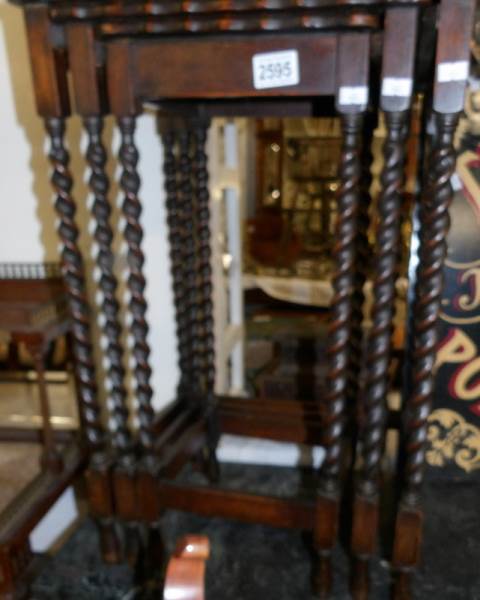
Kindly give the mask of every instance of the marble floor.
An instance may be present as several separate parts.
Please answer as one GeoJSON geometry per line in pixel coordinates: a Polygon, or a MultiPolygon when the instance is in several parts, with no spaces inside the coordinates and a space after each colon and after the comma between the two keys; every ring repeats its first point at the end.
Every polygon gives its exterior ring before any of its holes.
{"type": "MultiPolygon", "coordinates": [[[[206,600],[315,600],[310,590],[311,564],[311,539],[303,533],[216,519],[207,519],[169,510],[161,521],[167,549],[171,551],[177,539],[187,533],[200,533],[209,536],[212,550],[207,568],[206,587],[206,600]]],[[[425,527],[424,560],[415,582],[415,600],[480,600],[480,514],[478,503],[480,480],[433,480],[425,488],[425,504],[427,515],[425,527]]],[[[153,581],[142,585],[136,581],[133,571],[127,565],[107,566],[101,563],[94,524],[86,518],[56,556],[50,557],[33,585],[32,600],[124,600],[162,598],[161,593],[153,581]]],[[[335,552],[335,586],[333,600],[346,600],[350,597],[348,591],[348,559],[341,546],[335,552]]],[[[373,564],[372,600],[388,600],[390,583],[388,561],[376,559],[373,564]]],[[[240,484],[238,466],[223,465],[223,476],[240,484]]],[[[265,486],[265,473],[248,467],[249,472],[265,486]]],[[[282,479],[291,483],[297,476],[287,473],[282,479]]],[[[272,485],[277,477],[270,468],[272,485]]]]}

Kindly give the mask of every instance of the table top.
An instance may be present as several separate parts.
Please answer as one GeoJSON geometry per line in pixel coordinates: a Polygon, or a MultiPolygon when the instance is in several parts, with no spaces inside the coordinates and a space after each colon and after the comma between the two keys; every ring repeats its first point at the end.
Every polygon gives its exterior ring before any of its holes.
{"type": "Polygon", "coordinates": [[[103,34],[121,35],[153,33],[166,34],[186,32],[195,33],[258,31],[303,30],[353,27],[375,28],[378,23],[365,17],[384,11],[386,7],[432,4],[437,0],[181,0],[106,0],[102,2],[96,0],[8,0],[21,6],[34,4],[48,6],[51,19],[55,21],[93,21],[100,26],[103,34]],[[142,27],[138,24],[148,20],[148,27],[142,27]]]}
{"type": "Polygon", "coordinates": [[[47,4],[60,15],[76,14],[80,16],[122,15],[124,16],[140,14],[161,15],[183,14],[235,13],[259,10],[269,12],[291,10],[301,10],[316,9],[336,6],[340,7],[351,6],[379,6],[431,4],[433,0],[154,0],[148,1],[140,0],[10,0],[10,3],[21,5],[40,4],[47,4]]]}
{"type": "Polygon", "coordinates": [[[294,32],[357,29],[378,30],[381,26],[379,15],[388,7],[433,4],[438,0],[149,0],[106,0],[102,2],[96,0],[8,0],[19,5],[43,5],[48,7],[50,19],[56,22],[86,21],[94,23],[99,34],[105,37],[114,36],[175,35],[209,34],[294,32]]]}

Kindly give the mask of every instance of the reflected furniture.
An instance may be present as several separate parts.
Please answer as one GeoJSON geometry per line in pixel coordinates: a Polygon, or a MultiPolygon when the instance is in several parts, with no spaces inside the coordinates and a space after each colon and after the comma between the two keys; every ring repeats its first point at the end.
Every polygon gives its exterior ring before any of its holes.
{"type": "Polygon", "coordinates": [[[37,374],[42,422],[43,453],[41,461],[42,467],[56,471],[60,471],[62,467],[60,456],[55,448],[54,434],[51,422],[49,399],[45,377],[45,358],[50,343],[56,339],[67,334],[70,329],[70,320],[65,292],[60,270],[56,264],[0,264],[0,329],[10,334],[12,342],[16,344],[23,343],[30,354],[37,374]]]}
{"type": "Polygon", "coordinates": [[[50,342],[70,331],[71,323],[63,281],[57,264],[29,264],[0,264],[0,329],[9,333],[15,343],[23,342],[31,354],[37,375],[42,423],[40,430],[0,428],[0,441],[7,443],[11,441],[39,441],[42,446],[40,472],[7,506],[0,514],[0,597],[5,598],[16,597],[24,588],[25,580],[33,558],[30,548],[29,537],[31,532],[63,492],[74,480],[85,464],[86,456],[85,448],[81,448],[75,435],[68,432],[54,432],[51,421],[50,409],[45,376],[45,356],[50,342]]]}

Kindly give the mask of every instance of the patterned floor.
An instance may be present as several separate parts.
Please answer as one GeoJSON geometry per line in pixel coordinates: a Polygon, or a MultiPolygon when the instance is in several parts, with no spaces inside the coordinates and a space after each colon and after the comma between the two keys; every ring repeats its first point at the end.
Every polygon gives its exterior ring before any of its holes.
{"type": "MultiPolygon", "coordinates": [[[[187,533],[202,533],[209,536],[213,548],[207,571],[207,600],[314,600],[309,588],[311,546],[309,538],[301,533],[274,529],[257,525],[249,525],[217,519],[206,519],[171,511],[162,519],[165,540],[170,550],[177,538],[187,533]]],[[[427,512],[424,555],[425,559],[416,582],[416,598],[422,600],[437,598],[441,600],[480,600],[480,511],[478,507],[480,484],[478,480],[431,481],[424,492],[427,512]]],[[[36,600],[89,600],[94,599],[115,600],[162,598],[151,583],[143,587],[137,585],[132,570],[125,566],[108,567],[102,564],[98,551],[94,524],[86,519],[56,557],[49,560],[35,583],[32,598],[36,600]]],[[[373,566],[373,588],[371,599],[387,600],[390,581],[387,561],[377,560],[373,566]]],[[[340,547],[335,554],[336,582],[334,600],[345,600],[349,598],[347,587],[348,563],[345,553],[340,547]]],[[[238,467],[225,465],[223,475],[239,483],[238,467]]],[[[263,480],[265,473],[260,470],[257,474],[258,480],[263,480]]],[[[296,476],[291,475],[290,484],[296,476]]],[[[272,475],[270,483],[276,478],[272,475]]]]}

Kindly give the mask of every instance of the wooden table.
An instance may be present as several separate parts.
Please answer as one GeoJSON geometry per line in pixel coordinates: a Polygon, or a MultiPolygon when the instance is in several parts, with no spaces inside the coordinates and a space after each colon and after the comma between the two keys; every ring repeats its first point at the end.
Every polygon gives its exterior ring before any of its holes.
{"type": "MultiPolygon", "coordinates": [[[[463,102],[473,10],[472,0],[444,0],[434,6],[418,1],[259,0],[118,2],[19,1],[24,7],[38,109],[48,132],[66,285],[74,321],[74,346],[86,434],[91,455],[88,477],[91,510],[100,524],[105,558],[118,561],[120,552],[112,524],[114,515],[127,525],[126,555],[136,553],[138,521],[150,523],[151,540],[158,540],[157,522],[165,508],[172,508],[313,531],[316,551],[316,591],[321,598],[329,597],[332,575],[331,554],[337,538],[345,445],[344,424],[352,419],[347,406],[360,402],[366,418],[362,428],[362,471],[356,486],[352,548],[355,558],[352,591],[356,599],[368,597],[368,560],[376,552],[380,470],[387,411],[388,372],[409,109],[417,82],[432,97],[436,131],[430,146],[420,203],[421,246],[416,293],[412,351],[408,354],[413,375],[412,391],[405,400],[403,440],[405,463],[394,553],[394,567],[398,572],[396,598],[409,598],[408,575],[419,559],[422,514],[420,499],[428,414],[431,403],[436,319],[438,315],[451,190],[449,180],[454,167],[453,133],[463,102]],[[326,394],[320,405],[312,401],[307,413],[292,401],[287,411],[285,402],[216,398],[215,381],[207,158],[205,144],[211,115],[309,115],[319,111],[340,116],[342,129],[342,150],[339,166],[338,215],[333,252],[333,296],[326,357],[326,394]],[[163,143],[169,234],[181,377],[176,402],[158,417],[152,407],[142,242],[139,161],[135,140],[136,119],[145,103],[159,107],[163,143]],[[265,436],[290,435],[292,441],[301,441],[305,417],[321,424],[326,456],[319,478],[318,493],[313,502],[235,493],[216,487],[185,486],[171,479],[187,459],[203,450],[212,483],[219,475],[214,451],[226,412],[247,423],[264,423],[265,436]],[[90,169],[99,266],[111,387],[109,393],[116,429],[112,438],[114,456],[107,452],[108,435],[101,423],[92,355],[82,259],[78,245],[69,157],[64,143],[65,123],[71,107],[66,70],[71,71],[76,112],[82,116],[89,141],[86,156],[90,169]],[[106,150],[102,142],[103,116],[109,112],[116,117],[121,137],[119,156],[128,254],[131,327],[139,419],[138,446],[130,430],[126,405],[124,358],[113,269],[106,150]],[[376,232],[373,325],[367,346],[365,389],[359,389],[362,347],[363,291],[369,199],[369,141],[379,108],[384,112],[387,130],[381,193],[376,211],[376,232]],[[421,81],[414,80],[419,12],[434,11],[421,36],[434,34],[438,12],[436,70],[421,81]]],[[[434,43],[423,55],[434,61],[434,43]]]]}

